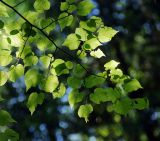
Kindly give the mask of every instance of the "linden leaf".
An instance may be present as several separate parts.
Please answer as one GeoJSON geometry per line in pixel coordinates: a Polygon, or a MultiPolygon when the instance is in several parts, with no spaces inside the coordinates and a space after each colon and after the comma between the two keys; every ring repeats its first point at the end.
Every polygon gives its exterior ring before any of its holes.
{"type": "Polygon", "coordinates": [[[75,104],[82,101],[84,97],[84,93],[79,93],[78,90],[74,89],[76,90],[72,90],[69,95],[68,98],[69,103],[71,108],[72,108],[76,105],[75,104]]]}
{"type": "Polygon", "coordinates": [[[90,0],[84,0],[78,3],[77,11],[78,15],[83,16],[84,16],[88,15],[95,6],[94,5],[90,0]]]}
{"type": "Polygon", "coordinates": [[[10,68],[9,75],[9,80],[13,82],[14,82],[19,78],[24,75],[24,69],[23,65],[19,64],[17,66],[13,66],[10,68]]]}
{"type": "Polygon", "coordinates": [[[81,79],[79,79],[75,77],[69,77],[67,80],[68,85],[71,86],[71,87],[77,89],[75,88],[80,88],[82,83],[81,79]]]}
{"type": "Polygon", "coordinates": [[[117,31],[110,27],[102,27],[104,28],[100,28],[98,31],[98,38],[100,42],[104,43],[110,41],[112,38],[113,36],[114,38],[115,34],[119,31],[117,31]]]}
{"type": "Polygon", "coordinates": [[[28,99],[27,105],[31,113],[31,115],[32,115],[36,108],[38,104],[42,104],[44,100],[44,96],[41,92],[41,94],[39,94],[35,92],[31,93],[28,99]]]}
{"type": "Polygon", "coordinates": [[[35,69],[31,69],[27,71],[25,75],[25,80],[26,88],[27,92],[29,88],[30,89],[32,87],[36,87],[39,82],[40,78],[40,76],[39,72],[35,69]]]}
{"type": "Polygon", "coordinates": [[[125,82],[124,88],[126,92],[130,92],[135,91],[141,88],[142,88],[142,87],[138,80],[134,79],[130,81],[126,83],[125,82]]]}
{"type": "Polygon", "coordinates": [[[53,97],[56,98],[62,98],[60,97],[64,96],[65,92],[66,92],[66,88],[64,84],[62,83],[61,83],[59,88],[58,91],[53,92],[53,97]]]}
{"type": "Polygon", "coordinates": [[[73,21],[73,16],[72,15],[68,15],[68,13],[64,13],[66,12],[62,13],[61,13],[58,18],[59,20],[58,21],[61,28],[62,31],[65,27],[66,27],[71,25],[73,21]]]}
{"type": "Polygon", "coordinates": [[[80,42],[77,36],[75,35],[77,34],[71,34],[69,35],[68,35],[64,43],[63,42],[63,46],[67,46],[70,50],[74,50],[78,49],[80,42]]]}
{"type": "Polygon", "coordinates": [[[92,105],[90,104],[84,104],[86,105],[81,105],[79,109],[78,110],[78,115],[80,118],[84,118],[86,122],[88,122],[88,118],[90,113],[92,113],[93,109],[92,105]]]}
{"type": "Polygon", "coordinates": [[[87,88],[91,88],[98,85],[102,85],[104,83],[105,79],[99,76],[89,75],[91,76],[88,76],[85,80],[85,85],[87,88]]]}
{"type": "Polygon", "coordinates": [[[99,49],[95,51],[91,51],[90,54],[92,56],[96,58],[100,58],[106,55],[99,49]]]}
{"type": "Polygon", "coordinates": [[[59,83],[58,78],[58,77],[54,75],[51,75],[49,76],[45,79],[44,80],[42,83],[42,88],[44,91],[52,93],[57,87],[59,83]]]}
{"type": "Polygon", "coordinates": [[[49,10],[50,8],[50,2],[47,0],[36,0],[34,4],[34,8],[38,11],[49,10]]]}
{"type": "Polygon", "coordinates": [[[41,56],[40,59],[41,63],[42,61],[43,67],[47,69],[49,67],[51,59],[49,56],[41,56]]]}
{"type": "Polygon", "coordinates": [[[0,126],[5,126],[10,124],[17,121],[14,120],[14,118],[13,120],[11,116],[7,111],[1,110],[0,111],[0,126]]]}
{"type": "Polygon", "coordinates": [[[123,115],[128,113],[129,111],[133,109],[133,107],[132,100],[128,98],[123,98],[125,99],[118,100],[113,106],[113,108],[116,113],[123,114],[123,115]]]}
{"type": "Polygon", "coordinates": [[[110,70],[115,69],[118,65],[120,63],[113,60],[112,60],[108,62],[104,65],[105,69],[106,70],[110,70]]]}
{"type": "Polygon", "coordinates": [[[2,86],[6,83],[8,79],[8,75],[7,72],[1,71],[0,72],[0,86],[2,86]]]}

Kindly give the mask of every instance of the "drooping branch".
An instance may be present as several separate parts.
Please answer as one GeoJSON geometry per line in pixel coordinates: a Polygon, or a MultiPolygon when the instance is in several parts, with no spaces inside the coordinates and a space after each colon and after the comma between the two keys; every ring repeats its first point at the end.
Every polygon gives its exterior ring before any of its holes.
{"type": "Polygon", "coordinates": [[[46,34],[43,30],[44,29],[39,28],[39,27],[33,24],[20,13],[13,7],[7,3],[1,0],[0,1],[1,2],[5,5],[11,9],[16,13],[25,21],[29,24],[30,24],[30,26],[38,30],[51,42],[52,42],[53,45],[61,51],[73,59],[79,64],[80,64],[83,69],[87,72],[89,71],[82,65],[78,59],[79,58],[76,58],[66,51],[58,46],[49,36],[49,35],[46,34]]]}

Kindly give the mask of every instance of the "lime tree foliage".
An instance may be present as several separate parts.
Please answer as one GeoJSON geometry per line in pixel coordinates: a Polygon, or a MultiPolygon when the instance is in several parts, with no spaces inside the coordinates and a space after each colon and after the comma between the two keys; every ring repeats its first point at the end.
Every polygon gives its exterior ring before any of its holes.
{"type": "MultiPolygon", "coordinates": [[[[112,60],[107,61],[101,68],[95,71],[87,62],[87,60],[93,59],[97,60],[101,58],[107,59],[104,52],[101,49],[119,32],[111,27],[106,27],[100,17],[93,16],[86,18],[95,6],[90,0],[83,0],[79,1],[73,0],[66,0],[65,2],[61,2],[60,7],[60,13],[56,19],[46,16],[46,11],[51,9],[51,1],[47,0],[34,0],[32,9],[27,9],[25,13],[21,13],[17,7],[21,7],[22,2],[19,3],[6,0],[0,2],[0,82],[0,86],[3,86],[7,83],[15,83],[20,78],[24,78],[24,82],[26,87],[26,92],[35,87],[39,89],[39,91],[31,92],[29,96],[26,105],[31,113],[32,115],[36,110],[37,106],[43,103],[47,94],[51,94],[54,99],[63,97],[66,93],[67,88],[71,88],[71,91],[68,96],[68,101],[70,106],[77,111],[78,109],[78,116],[88,122],[89,116],[94,110],[94,106],[98,104],[104,103],[114,112],[125,115],[131,110],[136,109],[141,110],[148,107],[148,100],[145,98],[141,98],[131,99],[128,94],[142,88],[142,87],[138,80],[127,75],[125,75],[118,65],[120,64],[118,61],[112,60]],[[78,26],[69,33],[61,44],[56,43],[50,34],[59,27],[62,35],[65,29],[72,26],[75,22],[78,26]],[[56,57],[57,53],[65,54],[66,58],[61,58],[60,55],[56,57]],[[10,18],[14,13],[16,18],[10,18]],[[86,20],[80,20],[82,19],[88,19],[86,20]]],[[[15,141],[19,139],[19,135],[8,126],[15,122],[9,113],[4,110],[0,110],[0,134],[1,140],[6,141],[6,139],[10,139],[11,141],[15,141]]],[[[1,96],[0,98],[1,102],[3,99],[1,96]]]]}

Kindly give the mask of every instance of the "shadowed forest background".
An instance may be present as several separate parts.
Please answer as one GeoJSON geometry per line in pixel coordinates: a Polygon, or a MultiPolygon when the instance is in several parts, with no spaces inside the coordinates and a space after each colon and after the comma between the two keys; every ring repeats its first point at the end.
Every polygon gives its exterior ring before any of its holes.
{"type": "MultiPolygon", "coordinates": [[[[159,82],[160,78],[160,1],[156,0],[93,0],[96,7],[89,16],[96,15],[102,18],[106,26],[110,26],[118,30],[119,32],[105,47],[101,48],[106,55],[108,60],[113,59],[119,60],[121,63],[121,67],[124,72],[138,79],[141,83],[144,89],[135,92],[130,94],[131,98],[147,96],[149,100],[150,105],[148,109],[141,111],[138,110],[129,112],[126,116],[121,116],[112,112],[103,105],[97,105],[97,109],[91,115],[87,124],[83,119],[80,119],[77,115],[77,110],[73,111],[69,106],[67,99],[67,95],[70,91],[69,87],[66,94],[63,98],[58,100],[53,99],[50,95],[41,106],[40,105],[32,117],[24,103],[26,103],[26,98],[31,90],[25,94],[25,89],[21,79],[14,84],[9,83],[4,87],[0,87],[0,95],[2,92],[6,101],[2,103],[1,107],[8,109],[13,117],[18,123],[13,126],[13,129],[20,133],[20,139],[23,141],[160,141],[160,86],[159,82]]],[[[49,17],[56,17],[60,13],[59,9],[60,1],[56,0],[51,0],[52,4],[52,8],[45,14],[49,17]]],[[[65,37],[57,30],[50,35],[60,43],[65,37]]],[[[23,7],[32,7],[32,0],[26,0],[29,2],[20,5],[19,11],[23,11],[23,7]]],[[[100,61],[95,61],[91,60],[92,69],[98,65],[96,64],[103,65],[104,60],[100,58],[100,61]]],[[[75,27],[65,28],[65,35],[72,31],[75,27]]],[[[60,52],[56,52],[58,57],[58,55],[66,57],[65,55],[60,52]]]]}

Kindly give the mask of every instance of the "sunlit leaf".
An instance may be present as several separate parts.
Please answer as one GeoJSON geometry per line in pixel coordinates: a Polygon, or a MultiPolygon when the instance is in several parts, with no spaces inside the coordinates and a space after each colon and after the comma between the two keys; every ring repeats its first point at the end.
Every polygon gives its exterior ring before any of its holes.
{"type": "Polygon", "coordinates": [[[42,104],[44,100],[44,95],[41,93],[39,94],[35,92],[34,92],[32,93],[31,93],[28,99],[27,105],[31,113],[31,115],[32,115],[36,108],[38,104],[42,104]]]}
{"type": "Polygon", "coordinates": [[[24,75],[24,69],[23,65],[19,64],[17,66],[13,66],[10,68],[9,75],[9,80],[13,82],[14,82],[19,78],[24,75]]]}
{"type": "Polygon", "coordinates": [[[77,36],[75,35],[77,34],[72,34],[68,35],[64,43],[63,42],[63,46],[67,46],[70,50],[76,50],[78,47],[80,43],[80,42],[77,36]]]}
{"type": "Polygon", "coordinates": [[[106,71],[107,70],[112,70],[116,68],[118,65],[120,63],[113,60],[112,60],[108,62],[104,65],[106,71]]]}
{"type": "Polygon", "coordinates": [[[98,31],[98,38],[100,42],[104,43],[110,41],[112,38],[113,36],[114,38],[115,34],[119,31],[117,31],[110,27],[102,27],[104,28],[100,28],[98,31]]]}
{"type": "Polygon", "coordinates": [[[1,71],[0,72],[0,86],[2,86],[6,83],[8,79],[8,75],[7,72],[1,71]]]}
{"type": "Polygon", "coordinates": [[[78,15],[83,16],[84,16],[88,15],[95,6],[94,5],[90,0],[84,0],[79,3],[78,4],[77,11],[78,15]]]}
{"type": "Polygon", "coordinates": [[[32,87],[36,87],[38,84],[40,79],[40,75],[38,71],[35,69],[31,69],[27,71],[25,75],[25,78],[26,90],[30,89],[32,87]]]}
{"type": "Polygon", "coordinates": [[[53,75],[49,75],[47,78],[46,77],[42,83],[42,88],[44,91],[52,93],[57,87],[59,83],[58,78],[57,76],[53,75]]]}
{"type": "Polygon", "coordinates": [[[66,12],[63,13],[62,12],[58,18],[59,20],[58,21],[60,25],[62,31],[65,27],[66,27],[71,25],[73,21],[73,16],[72,15],[68,15],[68,13],[64,13],[66,12]]]}
{"type": "Polygon", "coordinates": [[[50,8],[50,4],[49,0],[36,0],[34,4],[34,8],[37,10],[49,10],[50,8]]]}
{"type": "Polygon", "coordinates": [[[125,83],[124,87],[126,92],[130,92],[135,91],[141,88],[142,88],[142,87],[138,80],[134,79],[130,81],[126,83],[125,83]]]}
{"type": "Polygon", "coordinates": [[[92,113],[93,109],[92,105],[90,104],[84,104],[86,105],[81,105],[78,111],[78,114],[80,118],[84,118],[86,122],[88,122],[88,118],[90,113],[92,113]]]}
{"type": "Polygon", "coordinates": [[[65,92],[66,92],[66,88],[64,84],[62,82],[59,87],[58,91],[53,92],[53,97],[56,98],[62,98],[60,97],[64,96],[65,92]]]}
{"type": "Polygon", "coordinates": [[[72,90],[69,95],[68,98],[69,103],[72,109],[74,106],[76,105],[74,104],[81,102],[83,99],[85,94],[81,92],[79,92],[79,91],[75,89],[76,90],[72,90]]]}
{"type": "Polygon", "coordinates": [[[67,10],[69,7],[68,3],[66,2],[61,2],[60,10],[63,11],[67,10]]]}
{"type": "Polygon", "coordinates": [[[96,58],[100,58],[106,55],[99,49],[95,51],[91,51],[90,55],[96,58]]]}
{"type": "Polygon", "coordinates": [[[12,55],[0,55],[0,66],[6,66],[10,64],[13,58],[12,55]]]}

